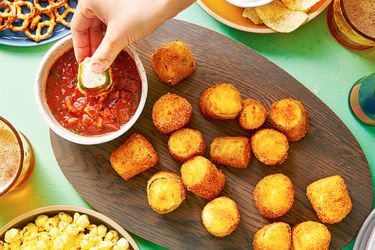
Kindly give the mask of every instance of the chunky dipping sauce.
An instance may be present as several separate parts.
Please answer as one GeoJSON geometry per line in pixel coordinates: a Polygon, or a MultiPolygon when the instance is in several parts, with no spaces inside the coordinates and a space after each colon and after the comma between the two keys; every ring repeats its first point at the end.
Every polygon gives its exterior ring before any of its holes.
{"type": "Polygon", "coordinates": [[[75,59],[73,49],[62,56],[55,62],[50,71],[47,79],[46,92],[46,97],[48,105],[56,120],[65,128],[74,133],[85,136],[98,135],[118,130],[120,126],[129,121],[134,114],[139,104],[142,90],[142,82],[135,62],[127,52],[123,51],[118,55],[112,66],[113,88],[111,92],[106,95],[99,97],[83,95],[77,88],[77,84],[78,64],[75,59]]]}
{"type": "Polygon", "coordinates": [[[0,192],[1,192],[8,188],[16,176],[19,168],[21,159],[20,146],[16,137],[11,129],[4,122],[0,120],[0,192]]]}

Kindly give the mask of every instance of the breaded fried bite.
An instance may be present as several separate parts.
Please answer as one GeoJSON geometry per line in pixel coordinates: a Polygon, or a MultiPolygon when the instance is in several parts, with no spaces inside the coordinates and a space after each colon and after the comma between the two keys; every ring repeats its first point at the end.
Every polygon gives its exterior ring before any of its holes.
{"type": "Polygon", "coordinates": [[[337,175],[335,176],[327,177],[314,182],[307,186],[307,196],[319,219],[324,223],[332,224],[337,223],[344,219],[348,215],[352,208],[352,202],[348,191],[347,190],[344,180],[341,176],[337,175]]]}
{"type": "Polygon", "coordinates": [[[168,145],[169,151],[174,158],[178,161],[183,163],[191,157],[199,155],[203,155],[206,149],[206,144],[203,136],[200,131],[188,128],[182,128],[172,133],[168,141],[168,145]]]}
{"type": "Polygon", "coordinates": [[[135,132],[119,147],[113,151],[110,157],[110,162],[112,167],[123,179],[128,180],[134,176],[154,166],[158,161],[158,157],[153,147],[149,141],[145,137],[139,133],[135,132]]]}
{"type": "Polygon", "coordinates": [[[288,223],[280,222],[276,222],[265,226],[255,233],[253,240],[253,246],[254,250],[291,250],[291,228],[288,223]]]}
{"type": "Polygon", "coordinates": [[[235,230],[238,225],[240,221],[240,213],[236,202],[229,198],[224,196],[222,196],[211,201],[207,203],[203,210],[201,215],[204,226],[209,233],[216,237],[224,237],[231,234],[235,230]]]}
{"type": "Polygon", "coordinates": [[[190,191],[202,198],[209,200],[213,199],[219,195],[223,188],[225,183],[225,177],[223,173],[215,167],[216,166],[203,156],[195,156],[184,163],[180,169],[181,173],[182,180],[188,191],[190,191]]]}
{"type": "Polygon", "coordinates": [[[178,175],[168,171],[160,171],[155,174],[148,180],[147,187],[147,196],[148,202],[152,209],[156,212],[160,214],[166,214],[171,212],[178,208],[185,198],[186,196],[186,191],[181,179],[178,175]]]}
{"type": "Polygon", "coordinates": [[[212,86],[205,90],[201,96],[199,104],[202,114],[210,118],[220,120],[235,119],[241,110],[242,108],[242,101],[240,93],[234,85],[227,83],[220,83],[212,86]]]}
{"type": "Polygon", "coordinates": [[[176,41],[168,44],[158,49],[152,53],[151,58],[151,63],[154,70],[159,77],[161,81],[165,83],[173,86],[177,84],[189,76],[195,71],[196,67],[196,63],[193,55],[189,47],[184,43],[180,41],[176,41]]]}
{"type": "Polygon", "coordinates": [[[320,223],[312,221],[308,221],[297,224],[293,227],[292,232],[292,238],[293,250],[328,250],[330,245],[331,235],[329,231],[326,226],[320,223]]]}
{"type": "Polygon", "coordinates": [[[152,111],[152,119],[155,126],[160,133],[168,134],[185,126],[190,122],[192,115],[192,105],[184,98],[175,94],[171,93],[167,93],[159,98],[154,104],[152,111]]]}
{"type": "Polygon", "coordinates": [[[248,98],[249,99],[245,99],[242,103],[243,107],[238,117],[239,123],[241,127],[242,128],[246,130],[253,130],[258,128],[262,126],[266,120],[267,115],[267,111],[265,107],[260,103],[256,100],[248,98]]]}
{"type": "Polygon", "coordinates": [[[260,161],[267,165],[271,165],[282,164],[286,160],[288,155],[289,145],[287,138],[284,134],[273,129],[260,129],[253,134],[251,138],[251,144],[253,152],[256,158],[260,161]]]}
{"type": "Polygon", "coordinates": [[[218,137],[214,138],[210,146],[210,156],[211,160],[219,164],[225,165],[237,168],[245,168],[249,165],[251,158],[251,149],[250,140],[245,137],[233,137],[226,136],[222,137],[218,137]]]}
{"type": "Polygon", "coordinates": [[[254,190],[253,195],[256,205],[261,215],[267,218],[271,219],[275,219],[280,217],[286,214],[290,210],[293,205],[294,201],[294,188],[292,183],[288,177],[282,174],[273,174],[265,177],[260,181],[257,184],[254,190]]]}
{"type": "Polygon", "coordinates": [[[308,130],[309,126],[309,122],[308,115],[306,110],[301,102],[290,98],[286,99],[283,99],[273,103],[271,107],[270,116],[271,121],[274,126],[280,131],[284,133],[287,137],[289,141],[297,141],[304,137],[308,130]]]}

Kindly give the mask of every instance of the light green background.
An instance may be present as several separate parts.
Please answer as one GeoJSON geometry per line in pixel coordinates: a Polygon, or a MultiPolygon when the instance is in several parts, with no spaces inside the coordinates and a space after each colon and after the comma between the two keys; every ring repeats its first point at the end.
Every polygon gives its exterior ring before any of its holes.
{"type": "MultiPolygon", "coordinates": [[[[370,127],[362,124],[353,117],[348,109],[347,102],[348,91],[353,83],[358,79],[375,71],[375,49],[360,52],[348,50],[339,45],[330,35],[326,23],[326,12],[291,34],[252,34],[239,31],[227,27],[211,18],[195,4],[180,14],[177,18],[195,23],[221,33],[246,45],[269,59],[284,69],[311,90],[339,116],[349,128],[362,146],[374,176],[375,164],[375,127],[370,127]]],[[[0,198],[0,226],[17,216],[29,210],[47,205],[68,204],[86,207],[90,207],[76,192],[63,175],[54,157],[50,144],[48,127],[43,121],[35,105],[33,89],[35,73],[42,58],[51,45],[46,45],[32,48],[16,48],[4,46],[0,46],[0,115],[5,117],[28,136],[33,145],[36,158],[36,165],[35,170],[26,185],[18,190],[0,198]]],[[[160,249],[156,245],[136,237],[138,243],[142,250],[153,249],[160,249]]],[[[353,248],[351,243],[345,250],[353,248]]]]}

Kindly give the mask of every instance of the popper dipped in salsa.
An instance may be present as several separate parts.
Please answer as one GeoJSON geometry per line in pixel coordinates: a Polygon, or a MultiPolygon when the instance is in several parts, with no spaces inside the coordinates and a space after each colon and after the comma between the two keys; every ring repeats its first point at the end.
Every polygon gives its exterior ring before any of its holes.
{"type": "Polygon", "coordinates": [[[57,121],[65,128],[74,133],[85,136],[89,136],[98,135],[118,130],[125,123],[129,121],[134,114],[138,106],[141,97],[142,85],[140,76],[134,60],[127,52],[123,51],[118,55],[111,67],[113,86],[111,91],[105,95],[95,96],[83,95],[77,88],[77,83],[78,65],[75,59],[73,50],[70,50],[59,58],[54,64],[51,69],[48,76],[46,86],[46,97],[49,108],[57,121]]]}

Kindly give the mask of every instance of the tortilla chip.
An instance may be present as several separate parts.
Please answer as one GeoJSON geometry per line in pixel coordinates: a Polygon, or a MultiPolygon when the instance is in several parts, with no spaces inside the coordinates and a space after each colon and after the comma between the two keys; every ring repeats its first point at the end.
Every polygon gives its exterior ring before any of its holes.
{"type": "Polygon", "coordinates": [[[249,19],[255,24],[262,24],[263,22],[258,15],[255,9],[256,8],[246,8],[243,13],[242,16],[249,19]]]}
{"type": "Polygon", "coordinates": [[[299,10],[307,12],[310,8],[320,1],[321,0],[281,0],[287,8],[288,8],[292,10],[299,10]]]}
{"type": "Polygon", "coordinates": [[[284,33],[288,33],[293,31],[302,25],[308,18],[308,14],[302,11],[297,11],[291,10],[284,6],[282,2],[278,0],[274,0],[274,1],[266,5],[255,8],[258,15],[268,27],[278,32],[284,33]]]}

